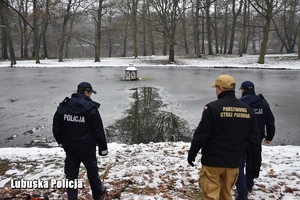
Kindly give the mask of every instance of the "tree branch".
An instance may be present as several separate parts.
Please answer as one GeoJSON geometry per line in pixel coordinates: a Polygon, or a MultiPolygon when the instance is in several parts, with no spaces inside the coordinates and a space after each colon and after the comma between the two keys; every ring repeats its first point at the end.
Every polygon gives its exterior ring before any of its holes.
{"type": "Polygon", "coordinates": [[[21,13],[7,3],[3,0],[1,0],[1,1],[14,11],[27,23],[25,24],[28,24],[33,31],[34,29],[25,19],[21,14],[21,13]]]}

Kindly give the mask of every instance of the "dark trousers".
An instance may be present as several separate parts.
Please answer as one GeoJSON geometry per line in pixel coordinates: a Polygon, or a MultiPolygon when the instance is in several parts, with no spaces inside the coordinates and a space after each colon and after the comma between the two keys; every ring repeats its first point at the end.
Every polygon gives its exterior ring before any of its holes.
{"type": "Polygon", "coordinates": [[[250,148],[246,148],[244,151],[243,157],[239,168],[239,174],[238,179],[236,183],[236,186],[238,194],[243,197],[247,197],[248,195],[248,191],[251,191],[253,186],[254,186],[254,179],[248,175],[250,174],[248,173],[251,167],[252,162],[252,158],[250,148]],[[246,164],[246,168],[245,170],[245,166],[246,164]],[[245,172],[246,170],[246,174],[245,172]]]}
{"type": "MultiPolygon", "coordinates": [[[[67,154],[66,156],[65,163],[65,169],[66,179],[71,180],[77,179],[79,174],[80,163],[82,162],[87,170],[87,174],[89,182],[91,187],[93,199],[98,200],[103,194],[102,187],[100,178],[99,178],[97,162],[96,154],[89,156],[75,156],[67,154]]],[[[68,199],[69,200],[77,200],[78,193],[78,189],[67,189],[68,199]]]]}

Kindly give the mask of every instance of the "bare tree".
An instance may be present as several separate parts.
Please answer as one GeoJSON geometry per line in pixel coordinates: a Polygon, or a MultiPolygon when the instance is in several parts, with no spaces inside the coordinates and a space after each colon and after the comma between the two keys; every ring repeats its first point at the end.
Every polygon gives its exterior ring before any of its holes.
{"type": "Polygon", "coordinates": [[[186,0],[183,0],[182,8],[183,8],[181,13],[180,11],[180,16],[182,24],[183,36],[184,46],[186,55],[190,54],[189,53],[189,50],[187,40],[187,35],[186,31],[187,33],[186,22],[186,4],[187,4],[186,0]]]}
{"type": "Polygon", "coordinates": [[[145,6],[146,6],[145,0],[142,5],[142,24],[143,32],[142,30],[143,38],[143,56],[146,56],[147,54],[147,38],[146,40],[147,36],[146,38],[147,33],[146,28],[146,10],[145,6]]]}
{"type": "Polygon", "coordinates": [[[195,15],[194,24],[194,34],[195,46],[195,50],[196,56],[197,58],[201,58],[200,45],[199,27],[200,15],[199,17],[200,7],[200,0],[197,0],[196,3],[195,12],[194,17],[195,15]]]}
{"type": "MultiPolygon", "coordinates": [[[[267,42],[270,34],[270,39],[272,34],[272,44],[282,44],[280,51],[284,49],[288,52],[295,52],[300,23],[299,18],[299,0],[293,0],[224,0],[220,1],[212,0],[123,0],[94,0],[90,1],[82,0],[55,1],[47,0],[21,0],[13,1],[1,0],[2,5],[10,1],[7,11],[11,12],[15,8],[14,15],[3,15],[4,11],[0,13],[1,27],[1,41],[2,57],[6,59],[9,55],[9,48],[21,48],[14,53],[22,59],[28,58],[28,50],[32,52],[38,64],[40,56],[47,57],[51,56],[57,57],[60,63],[64,57],[77,57],[90,56],[95,52],[95,63],[100,61],[101,51],[107,51],[109,56],[127,56],[129,51],[135,58],[139,55],[155,54],[157,50],[164,55],[169,54],[169,62],[174,62],[176,53],[181,52],[190,53],[190,47],[194,48],[194,52],[199,59],[202,54],[224,53],[233,53],[236,43],[239,43],[239,56],[245,53],[248,48],[252,53],[256,53],[260,43],[261,49],[260,64],[262,55],[266,53],[267,42]],[[13,46],[9,47],[8,30],[10,31],[13,46]],[[8,23],[11,29],[7,29],[4,23],[8,23]],[[36,26],[34,30],[28,28],[32,25],[36,26]],[[177,45],[179,52],[174,52],[177,45]],[[273,26],[276,31],[272,32],[273,26]],[[18,11],[19,17],[15,15],[18,11]],[[235,36],[239,32],[239,37],[235,36]],[[193,40],[193,44],[188,41],[193,40]]],[[[279,51],[278,46],[274,46],[267,45],[271,52],[279,51]]]]}
{"type": "Polygon", "coordinates": [[[212,48],[211,26],[210,9],[211,4],[215,2],[215,0],[211,1],[210,0],[206,0],[205,3],[200,0],[197,0],[196,2],[195,21],[195,42],[196,54],[197,58],[201,58],[202,57],[201,54],[204,54],[205,32],[205,26],[206,28],[209,52],[210,55],[213,55],[212,48]],[[199,30],[200,14],[200,10],[201,12],[201,18],[202,24],[201,22],[202,34],[202,40],[201,38],[202,46],[202,51],[200,51],[200,41],[199,30]],[[205,20],[206,18],[206,22],[205,24],[205,20]],[[205,18],[204,16],[205,14],[205,18]]]}
{"type": "Polygon", "coordinates": [[[209,55],[213,55],[212,44],[211,26],[210,7],[213,2],[214,1],[206,0],[205,10],[206,18],[206,26],[207,36],[208,52],[209,55]]]}
{"type": "Polygon", "coordinates": [[[221,53],[226,54],[227,52],[227,48],[228,42],[227,44],[229,32],[229,22],[228,18],[230,17],[228,17],[229,13],[228,15],[229,5],[229,0],[226,0],[225,5],[224,18],[223,22],[224,24],[222,38],[221,53]]]}
{"type": "Polygon", "coordinates": [[[131,26],[133,42],[133,54],[134,58],[136,58],[138,57],[137,40],[137,35],[138,31],[137,20],[138,8],[139,0],[127,0],[127,4],[131,18],[131,26]]]}
{"type": "Polygon", "coordinates": [[[243,4],[243,0],[238,1],[240,2],[236,5],[236,0],[233,0],[232,3],[232,8],[233,20],[231,30],[230,44],[229,45],[228,54],[232,54],[233,52],[233,46],[235,34],[236,27],[237,21],[238,16],[240,15],[243,4]],[[238,9],[236,11],[236,6],[238,5],[238,9]]]}
{"type": "Polygon", "coordinates": [[[25,20],[23,20],[19,19],[22,21],[22,24],[20,24],[21,33],[24,33],[20,35],[22,36],[21,40],[25,41],[23,42],[25,43],[21,43],[21,50],[23,54],[21,57],[22,58],[28,58],[29,56],[29,52],[28,47],[29,49],[29,44],[32,34],[32,29],[28,29],[28,25],[26,22],[28,19],[29,0],[25,0],[25,2],[22,0],[21,8],[22,12],[22,16],[23,16],[25,20]]]}
{"type": "Polygon", "coordinates": [[[213,27],[215,39],[215,50],[216,54],[219,54],[219,42],[218,37],[219,39],[218,34],[218,22],[217,24],[218,20],[217,21],[218,15],[217,17],[218,13],[218,7],[217,9],[218,5],[217,2],[214,2],[214,22],[212,27],[213,27]]]}
{"type": "Polygon", "coordinates": [[[112,10],[110,7],[108,14],[109,12],[108,21],[108,34],[109,32],[108,37],[108,49],[109,49],[108,53],[108,57],[111,57],[112,55],[112,41],[113,25],[112,21],[113,15],[112,10]]]}
{"type": "Polygon", "coordinates": [[[2,2],[0,2],[0,11],[1,9],[0,16],[0,24],[1,40],[1,47],[2,47],[1,51],[1,55],[4,60],[7,60],[8,58],[7,46],[8,47],[7,41],[6,26],[4,25],[5,23],[5,17],[4,13],[6,13],[7,12],[4,7],[4,3],[2,2]]]}
{"type": "Polygon", "coordinates": [[[62,62],[63,62],[63,53],[65,42],[66,33],[67,25],[68,22],[70,17],[70,11],[72,3],[72,0],[68,0],[67,8],[64,16],[63,24],[62,28],[61,35],[59,43],[59,60],[57,61],[62,62]]]}
{"type": "MultiPolygon", "coordinates": [[[[74,20],[76,20],[74,18],[70,18],[69,26],[67,27],[68,31],[68,32],[65,37],[66,37],[66,38],[65,42],[66,41],[64,45],[64,56],[65,58],[69,58],[69,45],[71,41],[72,37],[72,33],[74,24],[74,20]]],[[[87,43],[89,43],[88,41],[87,43]]],[[[74,35],[73,36],[74,38],[74,35]]]]}
{"type": "Polygon", "coordinates": [[[150,5],[149,0],[146,0],[146,9],[147,13],[146,13],[148,21],[147,25],[148,29],[148,35],[151,52],[151,55],[155,55],[154,41],[152,22],[152,18],[150,10],[150,5]]]}
{"type": "Polygon", "coordinates": [[[300,32],[299,30],[298,37],[298,58],[300,61],[300,32]]]}
{"type": "Polygon", "coordinates": [[[126,21],[124,34],[124,38],[123,42],[124,40],[123,45],[123,57],[126,57],[127,51],[127,44],[128,30],[129,23],[130,22],[126,21]]]}
{"type": "Polygon", "coordinates": [[[50,13],[49,8],[50,4],[50,0],[46,0],[46,10],[44,14],[43,15],[43,19],[41,33],[42,38],[43,42],[43,56],[41,57],[45,58],[48,58],[48,51],[47,38],[46,34],[48,30],[50,18],[50,13]]]}
{"type": "Polygon", "coordinates": [[[262,2],[258,0],[252,0],[254,1],[249,1],[250,3],[257,12],[261,15],[262,15],[265,20],[265,26],[263,32],[263,40],[261,44],[260,57],[259,55],[258,63],[260,64],[264,64],[265,55],[267,50],[267,45],[269,37],[270,28],[271,24],[271,21],[275,13],[279,11],[280,6],[279,2],[282,2],[279,0],[265,0],[262,2]]]}
{"type": "Polygon", "coordinates": [[[294,53],[295,51],[294,49],[297,42],[297,34],[299,30],[300,23],[300,19],[297,20],[297,14],[299,7],[299,1],[297,0],[292,0],[288,1],[284,1],[283,4],[282,11],[277,15],[279,16],[274,16],[272,19],[273,24],[274,24],[277,35],[281,42],[283,47],[285,48],[287,53],[294,53]]]}
{"type": "Polygon", "coordinates": [[[169,45],[169,63],[171,63],[175,62],[175,48],[174,50],[175,44],[175,39],[176,23],[178,19],[179,15],[179,1],[181,0],[173,0],[169,1],[161,0],[152,0],[150,1],[155,10],[156,10],[160,20],[159,22],[162,28],[162,33],[164,36],[164,42],[169,45]]]}
{"type": "Polygon", "coordinates": [[[244,55],[242,54],[246,52],[246,37],[248,24],[249,18],[249,7],[247,2],[249,1],[247,0],[245,0],[244,4],[243,15],[243,19],[242,34],[241,39],[239,45],[239,56],[241,57],[244,55]]]}
{"type": "Polygon", "coordinates": [[[95,44],[95,62],[100,62],[100,58],[101,52],[100,53],[101,41],[101,30],[103,11],[103,1],[105,0],[99,0],[98,3],[97,16],[96,23],[96,27],[95,44]]]}
{"type": "Polygon", "coordinates": [[[39,55],[40,43],[39,36],[40,38],[39,33],[39,29],[38,20],[39,16],[37,6],[37,0],[33,0],[33,19],[34,35],[34,51],[36,64],[39,64],[40,62],[39,55]]]}
{"type": "Polygon", "coordinates": [[[3,25],[0,27],[5,29],[5,34],[6,38],[3,38],[8,41],[9,52],[10,56],[11,63],[11,67],[16,64],[16,59],[15,55],[14,50],[12,39],[11,32],[11,28],[7,18],[9,15],[8,8],[8,4],[3,1],[0,1],[0,7],[2,15],[2,19],[3,25]]]}

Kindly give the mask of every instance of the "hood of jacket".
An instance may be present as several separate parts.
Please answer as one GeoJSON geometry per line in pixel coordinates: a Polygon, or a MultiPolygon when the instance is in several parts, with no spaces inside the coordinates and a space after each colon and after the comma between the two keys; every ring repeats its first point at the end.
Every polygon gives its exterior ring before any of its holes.
{"type": "Polygon", "coordinates": [[[75,114],[79,114],[84,113],[88,111],[92,108],[94,107],[98,109],[100,106],[100,104],[91,100],[92,99],[87,96],[83,94],[75,93],[71,95],[71,99],[67,97],[61,104],[67,103],[67,109],[71,111],[71,112],[75,114]]]}
{"type": "Polygon", "coordinates": [[[246,91],[242,93],[242,97],[239,99],[246,103],[251,107],[253,108],[253,107],[257,108],[255,107],[260,107],[260,105],[261,105],[264,98],[263,97],[260,93],[260,95],[256,95],[254,91],[246,91]]]}

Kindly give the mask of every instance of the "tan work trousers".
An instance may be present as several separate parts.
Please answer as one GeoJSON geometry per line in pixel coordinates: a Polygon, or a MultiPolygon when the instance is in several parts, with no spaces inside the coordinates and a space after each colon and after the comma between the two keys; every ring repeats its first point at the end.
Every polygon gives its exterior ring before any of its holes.
{"type": "Polygon", "coordinates": [[[204,200],[232,200],[232,195],[231,190],[235,184],[237,180],[238,176],[238,168],[231,168],[213,167],[202,165],[201,169],[199,173],[200,176],[199,181],[199,185],[202,190],[204,198],[204,200]]]}

